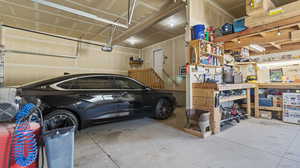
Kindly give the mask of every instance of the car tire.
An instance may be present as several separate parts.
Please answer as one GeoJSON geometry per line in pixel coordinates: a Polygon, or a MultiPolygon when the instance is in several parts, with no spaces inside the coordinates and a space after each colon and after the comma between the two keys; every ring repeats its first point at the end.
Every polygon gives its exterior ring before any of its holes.
{"type": "Polygon", "coordinates": [[[168,119],[172,114],[174,109],[173,108],[173,107],[170,101],[166,99],[160,99],[157,104],[155,110],[155,119],[162,120],[168,119]]]}
{"type": "Polygon", "coordinates": [[[46,115],[44,121],[45,119],[45,123],[46,129],[50,130],[53,129],[68,127],[74,126],[76,131],[77,130],[79,129],[79,121],[77,117],[71,112],[66,110],[55,110],[46,115]],[[65,121],[65,122],[63,121],[64,119],[65,121]]]}

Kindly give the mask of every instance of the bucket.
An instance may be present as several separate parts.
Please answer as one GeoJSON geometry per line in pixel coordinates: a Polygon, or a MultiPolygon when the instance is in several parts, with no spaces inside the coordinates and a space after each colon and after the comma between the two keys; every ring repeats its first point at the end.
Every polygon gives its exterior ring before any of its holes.
{"type": "Polygon", "coordinates": [[[206,39],[205,38],[205,25],[201,24],[197,25],[196,25],[192,27],[191,33],[192,37],[191,36],[192,40],[206,39]]]}
{"type": "Polygon", "coordinates": [[[48,168],[73,168],[74,166],[74,140],[75,128],[73,127],[67,127],[65,128],[55,129],[47,131],[44,131],[43,138],[45,145],[47,160],[47,162],[48,168]]]}

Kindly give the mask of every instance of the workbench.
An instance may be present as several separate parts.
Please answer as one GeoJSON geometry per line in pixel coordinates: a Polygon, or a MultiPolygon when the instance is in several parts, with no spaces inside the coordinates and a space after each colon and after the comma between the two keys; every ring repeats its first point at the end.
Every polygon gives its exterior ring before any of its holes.
{"type": "Polygon", "coordinates": [[[219,103],[222,103],[237,100],[243,99],[247,99],[247,115],[251,117],[251,100],[250,89],[252,88],[256,88],[256,84],[247,84],[249,83],[241,84],[225,84],[203,83],[193,83],[192,86],[192,109],[197,110],[207,111],[211,113],[210,120],[210,124],[212,133],[216,134],[220,132],[220,128],[221,116],[219,106],[220,108],[219,103]],[[218,96],[221,91],[236,90],[240,90],[242,89],[246,89],[246,95],[236,95],[219,98],[218,96]]]}

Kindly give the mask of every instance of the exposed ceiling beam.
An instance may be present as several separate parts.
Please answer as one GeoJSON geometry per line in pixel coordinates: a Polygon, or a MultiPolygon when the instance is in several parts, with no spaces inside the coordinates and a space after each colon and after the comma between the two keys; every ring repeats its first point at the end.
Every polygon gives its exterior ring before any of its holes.
{"type": "Polygon", "coordinates": [[[162,9],[160,11],[144,20],[136,24],[118,36],[114,39],[113,40],[112,44],[117,44],[140,32],[144,30],[150,26],[169,16],[170,16],[185,8],[185,3],[181,2],[183,1],[179,1],[170,5],[170,4],[166,7],[162,7],[162,9]]]}
{"type": "Polygon", "coordinates": [[[128,26],[124,24],[119,23],[103,18],[97,16],[93,14],[88,13],[86,12],[71,8],[55,3],[44,0],[31,0],[34,2],[47,6],[58,9],[71,13],[88,18],[101,22],[114,25],[125,28],[128,28],[128,26]]]}
{"type": "Polygon", "coordinates": [[[269,42],[269,44],[270,44],[274,47],[278,49],[281,49],[281,45],[277,44],[274,42],[269,42]]]}
{"type": "MultiPolygon", "coordinates": [[[[296,42],[298,43],[293,43],[282,45],[281,44],[281,49],[273,48],[275,47],[270,47],[266,48],[266,50],[265,54],[277,53],[291,51],[296,50],[300,50],[300,42],[296,42]]],[[[260,55],[262,54],[254,54],[250,56],[260,55]]]]}
{"type": "Polygon", "coordinates": [[[245,38],[240,38],[238,43],[235,41],[225,42],[224,47],[226,50],[230,49],[234,49],[241,48],[247,46],[248,46],[251,44],[257,44],[264,45],[264,44],[272,42],[290,40],[291,38],[291,32],[295,29],[290,28],[281,32],[281,35],[277,35],[277,33],[276,31],[265,33],[265,35],[264,36],[258,35],[245,38]]]}

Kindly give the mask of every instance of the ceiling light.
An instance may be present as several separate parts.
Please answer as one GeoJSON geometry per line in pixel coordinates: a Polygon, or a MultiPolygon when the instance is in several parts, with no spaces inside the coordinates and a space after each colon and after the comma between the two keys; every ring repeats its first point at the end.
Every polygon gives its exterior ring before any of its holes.
{"type": "Polygon", "coordinates": [[[238,42],[240,45],[241,42],[239,38],[238,42]]]}
{"type": "Polygon", "coordinates": [[[142,41],[143,40],[136,37],[132,37],[134,36],[131,37],[124,41],[126,42],[130,44],[130,45],[134,45],[138,43],[141,43],[142,41]]]}
{"type": "Polygon", "coordinates": [[[279,32],[278,30],[277,35],[280,36],[281,34],[280,30],[279,32]]]}
{"type": "Polygon", "coordinates": [[[281,34],[279,27],[278,26],[278,30],[277,35],[280,36],[281,34]]]}
{"type": "Polygon", "coordinates": [[[250,44],[249,47],[250,50],[257,52],[264,52],[266,49],[263,47],[259,45],[255,44],[250,44]]]}

